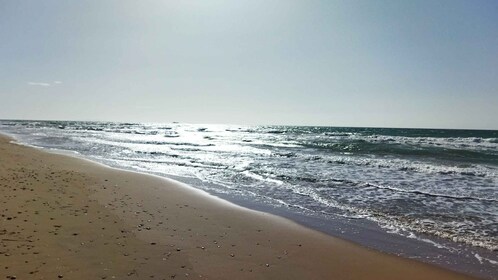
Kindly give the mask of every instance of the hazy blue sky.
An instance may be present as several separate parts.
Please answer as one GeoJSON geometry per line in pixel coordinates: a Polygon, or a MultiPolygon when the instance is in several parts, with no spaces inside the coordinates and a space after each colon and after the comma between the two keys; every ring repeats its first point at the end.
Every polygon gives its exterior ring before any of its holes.
{"type": "Polygon", "coordinates": [[[0,0],[0,118],[57,119],[169,122],[260,124],[475,128],[498,128],[498,1],[399,1],[364,1],[254,0],[150,1],[120,0],[110,1],[0,0]]]}

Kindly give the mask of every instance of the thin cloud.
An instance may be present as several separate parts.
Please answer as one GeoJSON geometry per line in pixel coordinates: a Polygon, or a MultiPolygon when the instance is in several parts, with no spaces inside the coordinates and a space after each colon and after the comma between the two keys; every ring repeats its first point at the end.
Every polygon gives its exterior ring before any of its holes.
{"type": "Polygon", "coordinates": [[[44,82],[29,82],[26,84],[33,86],[49,87],[52,86],[59,85],[63,83],[62,81],[53,81],[52,83],[44,82]]]}
{"type": "Polygon", "coordinates": [[[50,83],[40,82],[28,82],[28,85],[35,86],[37,86],[48,87],[52,85],[50,83]]]}

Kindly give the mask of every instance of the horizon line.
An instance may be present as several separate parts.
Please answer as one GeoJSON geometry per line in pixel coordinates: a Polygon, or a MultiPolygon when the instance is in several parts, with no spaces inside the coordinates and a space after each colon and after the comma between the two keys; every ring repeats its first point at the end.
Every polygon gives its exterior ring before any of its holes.
{"type": "Polygon", "coordinates": [[[324,127],[347,128],[361,128],[384,129],[409,129],[432,130],[462,130],[485,131],[498,131],[498,128],[494,129],[486,128],[452,128],[430,127],[393,127],[385,126],[358,126],[336,125],[307,125],[285,124],[246,124],[224,123],[201,123],[189,122],[175,121],[163,122],[143,121],[139,122],[135,121],[120,121],[98,120],[81,120],[59,119],[8,119],[0,118],[0,121],[32,121],[55,122],[87,122],[110,123],[120,123],[143,124],[153,124],[157,123],[166,124],[170,124],[174,123],[179,124],[204,125],[223,125],[246,126],[279,126],[302,127],[324,127]]]}

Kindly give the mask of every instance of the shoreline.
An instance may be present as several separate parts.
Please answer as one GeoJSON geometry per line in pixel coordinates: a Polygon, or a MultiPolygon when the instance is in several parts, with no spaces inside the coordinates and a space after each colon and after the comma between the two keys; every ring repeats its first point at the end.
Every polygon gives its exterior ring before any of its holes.
{"type": "Polygon", "coordinates": [[[28,246],[14,247],[13,241],[3,241],[1,260],[9,268],[1,270],[4,277],[27,275],[31,272],[50,278],[60,275],[73,279],[88,279],[89,269],[99,280],[119,275],[142,279],[145,272],[158,279],[201,276],[205,279],[252,279],[256,278],[319,279],[335,278],[346,279],[474,279],[469,276],[446,270],[435,266],[374,251],[302,226],[278,216],[245,208],[169,179],[130,171],[120,170],[79,158],[51,153],[25,146],[10,143],[6,137],[0,136],[1,174],[3,179],[4,205],[8,205],[2,214],[2,225],[10,235],[31,238],[28,246]],[[19,189],[37,197],[30,202],[16,195],[19,189]],[[45,265],[38,260],[41,256],[45,256],[45,265]],[[15,268],[14,263],[22,263],[26,264],[15,268]],[[13,209],[25,209],[15,213],[13,209]],[[52,260],[56,266],[50,267],[52,260]]]}

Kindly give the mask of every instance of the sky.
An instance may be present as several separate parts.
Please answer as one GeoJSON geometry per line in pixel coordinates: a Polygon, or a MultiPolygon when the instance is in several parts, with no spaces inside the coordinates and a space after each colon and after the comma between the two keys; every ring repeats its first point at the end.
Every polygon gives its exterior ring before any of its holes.
{"type": "Polygon", "coordinates": [[[98,120],[106,121],[165,122],[347,126],[408,127],[498,129],[498,1],[460,0],[423,1],[241,0],[158,1],[144,0],[66,0],[0,0],[0,119],[98,120]]]}

